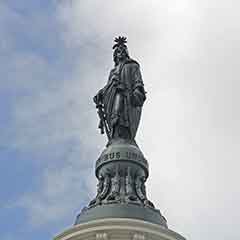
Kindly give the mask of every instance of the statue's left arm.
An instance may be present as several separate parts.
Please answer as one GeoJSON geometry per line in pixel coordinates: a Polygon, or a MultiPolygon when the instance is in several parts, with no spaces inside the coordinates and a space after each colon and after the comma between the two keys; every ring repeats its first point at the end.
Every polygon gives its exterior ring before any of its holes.
{"type": "Polygon", "coordinates": [[[140,70],[140,68],[139,64],[136,64],[134,68],[133,77],[133,91],[132,95],[133,105],[137,107],[142,107],[144,102],[146,99],[146,98],[143,81],[142,78],[140,70]]]}

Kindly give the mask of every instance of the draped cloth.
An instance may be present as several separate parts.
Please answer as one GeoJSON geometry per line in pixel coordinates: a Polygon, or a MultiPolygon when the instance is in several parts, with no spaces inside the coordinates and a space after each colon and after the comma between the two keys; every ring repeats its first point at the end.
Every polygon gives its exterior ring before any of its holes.
{"type": "Polygon", "coordinates": [[[114,135],[115,137],[114,132],[117,128],[122,127],[126,129],[129,133],[127,138],[134,140],[139,125],[141,114],[143,104],[146,98],[145,95],[144,87],[139,65],[136,61],[131,59],[127,59],[124,63],[120,64],[111,70],[109,75],[108,82],[102,90],[103,102],[106,119],[108,125],[110,130],[110,134],[113,139],[114,135]]]}

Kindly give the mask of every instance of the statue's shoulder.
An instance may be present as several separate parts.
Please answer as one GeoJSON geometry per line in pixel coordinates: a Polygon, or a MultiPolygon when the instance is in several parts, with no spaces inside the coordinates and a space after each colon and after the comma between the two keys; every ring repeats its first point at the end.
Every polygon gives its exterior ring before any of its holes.
{"type": "Polygon", "coordinates": [[[130,58],[126,61],[126,64],[130,64],[137,65],[139,68],[140,64],[135,60],[130,58]]]}
{"type": "Polygon", "coordinates": [[[139,63],[135,60],[130,58],[131,59],[129,59],[125,62],[125,66],[133,71],[136,71],[140,69],[140,67],[139,63]]]}

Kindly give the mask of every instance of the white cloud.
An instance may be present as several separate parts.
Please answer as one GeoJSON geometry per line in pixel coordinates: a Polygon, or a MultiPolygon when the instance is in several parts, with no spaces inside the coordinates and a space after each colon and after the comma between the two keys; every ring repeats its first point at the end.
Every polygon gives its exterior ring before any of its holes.
{"type": "Polygon", "coordinates": [[[61,222],[66,218],[74,221],[74,218],[81,209],[83,205],[88,203],[94,193],[94,187],[95,182],[93,178],[93,174],[90,173],[90,169],[81,169],[80,163],[79,165],[75,159],[75,163],[70,163],[69,161],[64,166],[60,166],[50,169],[45,169],[39,188],[36,192],[28,193],[22,198],[18,205],[27,209],[28,209],[28,214],[31,225],[38,227],[44,226],[50,223],[53,224],[57,222],[61,222]]]}

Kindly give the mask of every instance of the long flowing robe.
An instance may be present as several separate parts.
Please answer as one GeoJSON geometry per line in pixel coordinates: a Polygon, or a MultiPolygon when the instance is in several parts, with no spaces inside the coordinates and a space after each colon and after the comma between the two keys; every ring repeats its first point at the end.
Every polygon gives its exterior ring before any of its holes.
{"type": "Polygon", "coordinates": [[[115,116],[116,112],[116,102],[120,95],[121,107],[120,115],[117,124],[118,124],[128,129],[130,134],[130,139],[134,139],[138,128],[141,115],[142,106],[145,100],[145,94],[143,82],[141,75],[140,68],[139,64],[135,60],[127,59],[124,63],[120,64],[111,70],[108,81],[106,85],[102,90],[104,109],[106,116],[106,120],[108,124],[111,134],[113,134],[114,129],[113,120],[115,116]],[[139,94],[134,94],[137,92],[139,94]]]}

